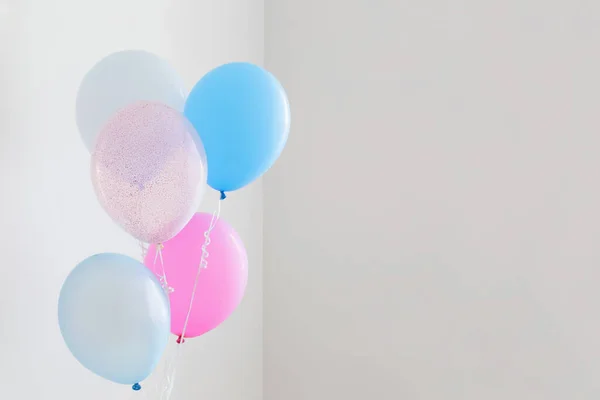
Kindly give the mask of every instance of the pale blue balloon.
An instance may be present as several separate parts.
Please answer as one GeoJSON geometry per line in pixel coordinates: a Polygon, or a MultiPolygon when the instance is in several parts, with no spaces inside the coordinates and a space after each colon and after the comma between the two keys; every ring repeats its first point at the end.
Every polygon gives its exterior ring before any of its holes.
{"type": "Polygon", "coordinates": [[[93,152],[94,147],[97,136],[107,121],[121,108],[140,101],[149,101],[161,103],[182,112],[185,104],[186,92],[184,83],[175,70],[163,59],[149,52],[137,50],[128,50],[111,54],[99,61],[85,76],[79,88],[76,103],[76,120],[82,138],[89,151],[93,152]]]}
{"type": "Polygon", "coordinates": [[[81,364],[103,378],[122,384],[136,384],[142,381],[154,370],[166,347],[170,333],[170,311],[168,297],[154,274],[139,261],[124,255],[108,253],[103,253],[88,258],[82,262],[72,271],[63,284],[58,303],[58,316],[61,333],[70,351],[81,364]]]}
{"type": "Polygon", "coordinates": [[[258,66],[247,63],[229,63],[212,70],[197,83],[190,93],[185,105],[185,115],[194,126],[200,137],[206,153],[208,168],[208,183],[212,188],[224,192],[236,190],[255,180],[270,168],[280,155],[287,141],[290,125],[290,108],[286,94],[282,86],[272,74],[258,66]]]}

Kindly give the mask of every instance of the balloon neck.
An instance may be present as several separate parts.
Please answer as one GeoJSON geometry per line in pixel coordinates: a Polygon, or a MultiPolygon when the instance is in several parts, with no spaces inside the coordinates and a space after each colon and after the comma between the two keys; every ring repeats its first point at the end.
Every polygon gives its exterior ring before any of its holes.
{"type": "Polygon", "coordinates": [[[139,383],[135,383],[132,387],[133,390],[136,391],[142,390],[140,389],[142,388],[141,385],[139,383]]]}
{"type": "Polygon", "coordinates": [[[185,341],[185,340],[182,335],[180,335],[177,340],[177,343],[180,344],[184,343],[185,341]]]}
{"type": "Polygon", "coordinates": [[[226,196],[225,192],[221,190],[220,193],[220,200],[225,200],[227,196],[226,196]]]}

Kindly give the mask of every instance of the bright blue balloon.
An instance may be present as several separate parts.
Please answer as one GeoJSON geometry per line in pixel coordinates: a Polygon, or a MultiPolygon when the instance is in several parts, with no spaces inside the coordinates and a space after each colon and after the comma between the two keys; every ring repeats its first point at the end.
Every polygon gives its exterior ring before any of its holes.
{"type": "Polygon", "coordinates": [[[196,84],[186,101],[184,113],[199,134],[207,156],[208,172],[208,184],[214,189],[225,192],[236,190],[255,180],[270,168],[279,156],[287,141],[290,125],[290,111],[288,99],[282,86],[271,73],[255,65],[247,63],[229,63],[221,66],[209,72],[196,84]]]}
{"type": "Polygon", "coordinates": [[[79,264],[70,274],[64,283],[59,297],[58,314],[60,329],[66,344],[76,359],[84,366],[101,377],[122,384],[135,384],[142,381],[154,370],[167,344],[170,332],[170,311],[168,298],[154,274],[137,260],[120,254],[103,253],[88,258],[79,264]]]}

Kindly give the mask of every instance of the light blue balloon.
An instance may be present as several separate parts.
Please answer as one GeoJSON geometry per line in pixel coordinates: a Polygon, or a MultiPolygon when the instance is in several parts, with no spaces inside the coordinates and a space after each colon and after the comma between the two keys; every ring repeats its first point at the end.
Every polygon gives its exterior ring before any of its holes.
{"type": "Polygon", "coordinates": [[[107,121],[121,108],[140,101],[149,101],[161,103],[182,112],[187,94],[182,80],[174,69],[163,59],[149,52],[137,50],[127,50],[111,54],[101,60],[85,75],[78,91],[76,103],[76,120],[82,138],[89,151],[93,152],[97,136],[107,121]]]}
{"type": "Polygon", "coordinates": [[[194,126],[200,137],[206,153],[208,168],[208,183],[212,188],[224,192],[236,190],[245,186],[259,177],[270,168],[280,155],[287,141],[290,125],[290,107],[285,91],[276,78],[269,72],[255,65],[247,63],[229,63],[221,66],[209,72],[198,82],[190,93],[185,105],[185,115],[194,126]]]}
{"type": "Polygon", "coordinates": [[[154,274],[137,260],[120,254],[103,253],[88,258],[82,262],[72,271],[63,284],[58,303],[58,316],[61,333],[70,351],[81,364],[103,378],[122,384],[135,384],[142,381],[154,370],[167,344],[170,332],[170,311],[168,298],[154,274]]]}

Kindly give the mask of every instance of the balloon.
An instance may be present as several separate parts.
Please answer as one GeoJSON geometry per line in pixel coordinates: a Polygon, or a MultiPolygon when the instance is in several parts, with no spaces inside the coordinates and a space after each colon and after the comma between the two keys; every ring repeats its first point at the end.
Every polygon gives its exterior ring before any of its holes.
{"type": "Polygon", "coordinates": [[[175,71],[166,61],[151,53],[135,50],[129,50],[111,54],[100,61],[86,74],[81,84],[77,95],[76,108],[76,120],[83,140],[89,151],[93,151],[96,139],[103,125],[120,109],[128,105],[142,100],[162,103],[179,111],[183,111],[186,94],[183,83],[175,71]]]}
{"type": "Polygon", "coordinates": [[[250,183],[269,169],[279,156],[283,149],[287,140],[290,124],[290,112],[288,100],[283,88],[274,76],[265,70],[255,65],[247,63],[230,63],[219,67],[209,72],[195,85],[186,102],[184,112],[200,136],[206,152],[209,168],[208,183],[212,188],[224,192],[236,190],[250,183]]]}
{"type": "Polygon", "coordinates": [[[155,276],[137,260],[120,254],[102,253],[88,258],[79,264],[69,275],[63,285],[58,302],[58,316],[61,333],[67,346],[75,358],[85,367],[103,378],[122,384],[135,384],[142,381],[154,370],[167,344],[169,336],[170,316],[168,297],[155,276]]]}
{"type": "MultiPolygon", "coordinates": [[[[242,240],[231,226],[219,218],[210,235],[210,243],[207,248],[209,255],[206,259],[208,264],[206,269],[201,270],[185,337],[197,337],[215,328],[228,318],[240,303],[244,295],[248,274],[246,253],[242,240]]],[[[212,218],[211,214],[197,213],[183,230],[176,236],[163,244],[162,255],[168,284],[175,289],[170,295],[171,309],[171,332],[176,335],[181,335],[190,304],[193,288],[201,258],[205,232],[208,228],[212,218]]],[[[156,258],[156,246],[150,246],[144,262],[147,267],[158,274],[162,272],[162,268],[156,258]]]]}
{"type": "Polygon", "coordinates": [[[204,195],[207,169],[204,151],[195,131],[182,114],[171,108],[158,103],[140,102],[121,109],[105,126],[99,135],[91,163],[92,180],[99,201],[108,214],[129,233],[138,239],[150,243],[160,243],[173,237],[183,228],[197,210],[204,195]]]}

